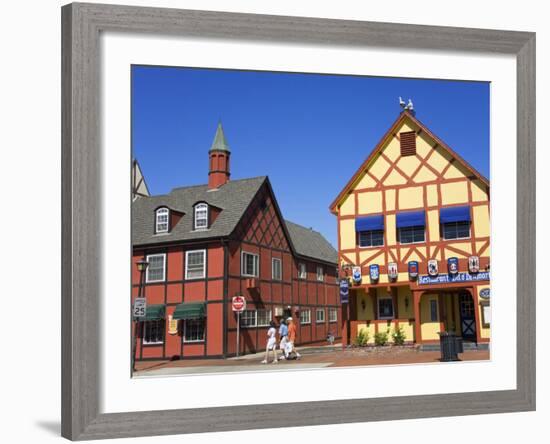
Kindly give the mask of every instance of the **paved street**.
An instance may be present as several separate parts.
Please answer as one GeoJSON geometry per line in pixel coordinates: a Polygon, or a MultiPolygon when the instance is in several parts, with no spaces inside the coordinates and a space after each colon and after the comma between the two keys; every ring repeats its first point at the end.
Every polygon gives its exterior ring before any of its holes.
{"type": "MultiPolygon", "coordinates": [[[[376,365],[389,365],[423,363],[440,363],[440,351],[419,351],[412,347],[396,348],[392,347],[349,349],[343,350],[339,347],[313,347],[301,349],[302,359],[288,361],[282,360],[277,363],[261,364],[265,354],[247,355],[239,358],[219,359],[214,360],[210,359],[185,360],[168,362],[164,361],[149,361],[136,363],[138,370],[134,377],[144,377],[174,375],[238,372],[246,372],[305,369],[376,365]]],[[[462,361],[490,360],[490,352],[486,350],[472,350],[458,355],[462,361]]]]}

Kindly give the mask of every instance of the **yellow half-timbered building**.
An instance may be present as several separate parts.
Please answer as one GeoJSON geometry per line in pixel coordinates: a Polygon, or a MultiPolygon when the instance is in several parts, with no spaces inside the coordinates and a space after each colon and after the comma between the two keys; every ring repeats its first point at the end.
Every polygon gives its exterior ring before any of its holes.
{"type": "Polygon", "coordinates": [[[411,111],[405,110],[399,116],[331,205],[330,209],[337,216],[339,261],[342,278],[348,278],[351,283],[349,293],[348,319],[345,325],[344,342],[353,341],[362,329],[367,333],[371,344],[377,332],[386,332],[391,343],[393,333],[398,329],[405,334],[405,341],[426,344],[439,343],[439,332],[452,331],[478,347],[486,347],[490,340],[490,182],[420,122],[411,111]]]}

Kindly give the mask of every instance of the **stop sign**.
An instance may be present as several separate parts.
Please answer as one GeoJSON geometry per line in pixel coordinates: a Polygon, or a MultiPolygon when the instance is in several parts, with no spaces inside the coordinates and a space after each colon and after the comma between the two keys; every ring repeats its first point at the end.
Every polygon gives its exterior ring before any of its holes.
{"type": "Polygon", "coordinates": [[[234,296],[232,299],[232,310],[235,312],[241,312],[245,310],[246,308],[246,301],[244,297],[242,296],[234,296]]]}

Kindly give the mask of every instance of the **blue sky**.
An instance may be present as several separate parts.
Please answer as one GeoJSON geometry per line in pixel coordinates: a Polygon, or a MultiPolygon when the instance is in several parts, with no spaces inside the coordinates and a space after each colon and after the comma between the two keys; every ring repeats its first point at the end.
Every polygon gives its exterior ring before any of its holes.
{"type": "Polygon", "coordinates": [[[218,121],[222,122],[231,151],[231,180],[268,175],[285,218],[319,231],[336,247],[336,218],[329,211],[328,207],[399,114],[398,96],[413,99],[417,118],[421,121],[482,174],[489,178],[489,115],[490,83],[475,82],[348,76],[134,66],[132,70],[132,134],[133,154],[139,161],[151,193],[156,195],[168,193],[174,187],[207,183],[208,176],[208,154],[218,121]]]}

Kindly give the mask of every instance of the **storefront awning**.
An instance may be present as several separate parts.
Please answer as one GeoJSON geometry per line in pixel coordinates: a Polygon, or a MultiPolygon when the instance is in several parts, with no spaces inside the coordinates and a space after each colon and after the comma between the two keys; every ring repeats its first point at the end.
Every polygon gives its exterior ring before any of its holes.
{"type": "Polygon", "coordinates": [[[396,222],[397,228],[401,228],[417,226],[425,226],[425,211],[413,211],[411,212],[404,212],[396,214],[396,222]]]}
{"type": "Polygon", "coordinates": [[[471,218],[470,217],[470,206],[458,206],[460,207],[455,207],[441,208],[440,213],[440,223],[463,222],[470,222],[471,218]]]}
{"type": "Polygon", "coordinates": [[[195,319],[201,319],[206,317],[206,308],[205,303],[200,302],[188,303],[184,303],[177,305],[172,319],[178,320],[195,319]]]}
{"type": "Polygon", "coordinates": [[[383,215],[373,215],[375,216],[360,217],[355,220],[355,226],[356,232],[367,231],[384,230],[384,219],[383,215]]]}
{"type": "Polygon", "coordinates": [[[148,305],[147,304],[145,317],[140,319],[140,320],[145,321],[151,321],[155,320],[164,319],[165,315],[165,306],[161,304],[157,305],[148,305]]]}

